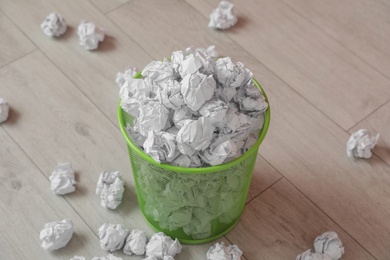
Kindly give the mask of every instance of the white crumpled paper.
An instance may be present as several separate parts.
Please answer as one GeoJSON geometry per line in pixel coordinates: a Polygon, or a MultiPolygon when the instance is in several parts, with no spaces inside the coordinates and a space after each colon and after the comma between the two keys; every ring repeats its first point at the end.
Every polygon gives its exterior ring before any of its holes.
{"type": "Polygon", "coordinates": [[[182,79],[181,84],[181,93],[183,97],[185,104],[191,109],[195,111],[199,110],[199,109],[204,103],[212,98],[214,94],[216,87],[216,83],[212,75],[207,76],[207,75],[197,72],[193,74],[188,74],[182,79]]]}
{"type": "Polygon", "coordinates": [[[223,29],[221,30],[227,29],[233,26],[237,23],[237,18],[233,13],[233,11],[234,5],[228,1],[221,1],[218,7],[215,9],[213,11],[210,15],[209,27],[211,28],[218,29],[223,29]]]}
{"type": "Polygon", "coordinates": [[[67,25],[65,19],[60,15],[54,12],[48,15],[42,23],[41,26],[42,31],[48,36],[54,37],[58,37],[62,35],[66,32],[67,28],[67,25]]]}
{"type": "Polygon", "coordinates": [[[371,150],[373,149],[377,142],[379,138],[379,134],[378,133],[375,137],[371,135],[369,131],[365,129],[361,129],[352,134],[347,143],[347,153],[348,157],[363,158],[367,158],[365,159],[371,158],[372,154],[371,150]]]}
{"type": "Polygon", "coordinates": [[[98,48],[98,44],[104,40],[105,36],[105,32],[103,28],[99,28],[94,24],[90,22],[83,20],[78,27],[79,44],[88,50],[94,50],[98,48]]]}
{"type": "Polygon", "coordinates": [[[154,234],[150,239],[146,246],[146,256],[151,257],[155,257],[160,260],[161,259],[165,259],[164,256],[169,256],[173,257],[181,252],[182,247],[180,243],[177,239],[173,240],[168,236],[161,232],[154,234]]]}
{"type": "Polygon", "coordinates": [[[96,194],[100,196],[101,200],[101,206],[112,209],[116,209],[121,203],[124,190],[124,183],[120,176],[120,173],[117,171],[104,171],[100,174],[96,189],[96,194]]]}
{"type": "Polygon", "coordinates": [[[141,230],[137,229],[133,229],[130,234],[127,238],[124,246],[123,251],[126,255],[144,255],[145,253],[145,249],[147,242],[147,238],[145,232],[141,230]]]}
{"type": "Polygon", "coordinates": [[[117,86],[120,88],[128,81],[134,78],[138,73],[139,72],[137,68],[134,67],[126,69],[124,72],[118,72],[116,78],[115,83],[116,81],[117,86]]]}
{"type": "Polygon", "coordinates": [[[109,254],[109,255],[101,257],[95,257],[91,259],[93,260],[123,260],[123,258],[114,256],[113,254],[109,254]]]}
{"type": "Polygon", "coordinates": [[[191,156],[197,151],[203,150],[209,147],[215,128],[211,123],[209,119],[205,117],[201,117],[196,120],[189,120],[189,119],[181,121],[182,125],[177,135],[176,139],[178,147],[181,153],[187,155],[191,156]]]}
{"type": "Polygon", "coordinates": [[[296,257],[296,260],[333,260],[332,258],[325,254],[319,253],[312,253],[310,249],[309,249],[296,257]]]}
{"type": "Polygon", "coordinates": [[[76,256],[78,255],[75,256],[69,260],[85,260],[87,259],[83,256],[76,256]]]}
{"type": "Polygon", "coordinates": [[[314,242],[314,246],[315,252],[320,253],[326,254],[327,255],[333,260],[337,260],[341,258],[341,257],[344,253],[344,248],[341,241],[338,237],[337,233],[333,231],[328,231],[317,237],[316,238],[314,242]]]}
{"type": "Polygon", "coordinates": [[[227,104],[221,100],[216,99],[213,99],[206,101],[203,106],[199,109],[199,113],[203,116],[209,119],[211,124],[216,127],[223,127],[225,123],[226,115],[228,108],[227,104]]]}
{"type": "Polygon", "coordinates": [[[152,157],[155,161],[160,162],[170,162],[174,159],[179,155],[176,151],[176,138],[173,134],[166,132],[162,131],[157,133],[152,130],[148,132],[148,136],[143,145],[145,152],[152,157]]]}
{"type": "Polygon", "coordinates": [[[98,234],[100,241],[100,245],[102,249],[107,250],[111,252],[122,249],[126,240],[127,235],[129,234],[129,230],[125,229],[122,225],[118,224],[104,224],[99,228],[98,233],[98,234]]]}
{"type": "Polygon", "coordinates": [[[74,232],[73,228],[73,224],[70,219],[63,219],[65,220],[52,222],[45,224],[43,229],[40,233],[40,239],[42,242],[41,246],[46,250],[56,250],[66,246],[70,240],[74,232]]]}
{"type": "Polygon", "coordinates": [[[214,244],[216,245],[211,246],[207,253],[207,260],[240,260],[242,255],[242,251],[239,249],[237,245],[230,245],[226,247],[223,242],[219,243],[214,244]]]}
{"type": "Polygon", "coordinates": [[[8,117],[9,113],[9,105],[6,100],[0,97],[0,123],[2,123],[6,121],[8,117]]]}
{"type": "Polygon", "coordinates": [[[139,115],[136,120],[134,127],[134,131],[135,130],[144,136],[147,136],[149,131],[154,130],[152,131],[158,132],[166,129],[170,127],[168,120],[169,112],[167,108],[157,100],[145,100],[140,104],[139,109],[139,115]]]}
{"type": "Polygon", "coordinates": [[[58,163],[51,175],[50,178],[50,183],[51,189],[55,194],[62,195],[70,193],[75,191],[75,187],[74,185],[76,184],[74,172],[72,168],[70,163],[66,162],[68,163],[58,163]]]}

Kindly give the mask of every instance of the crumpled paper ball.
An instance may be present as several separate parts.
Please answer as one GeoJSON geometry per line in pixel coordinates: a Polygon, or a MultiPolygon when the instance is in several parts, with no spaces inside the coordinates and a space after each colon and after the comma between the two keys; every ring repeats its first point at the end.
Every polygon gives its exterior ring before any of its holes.
{"type": "Polygon", "coordinates": [[[113,254],[109,254],[109,255],[102,257],[95,257],[91,259],[93,260],[123,260],[123,258],[114,256],[113,254]]]}
{"type": "Polygon", "coordinates": [[[45,224],[43,229],[40,233],[40,240],[42,240],[41,246],[46,250],[56,250],[60,248],[65,247],[70,240],[74,232],[73,228],[73,224],[70,219],[63,219],[65,220],[52,222],[45,224]]]}
{"type": "Polygon", "coordinates": [[[296,257],[296,260],[331,260],[333,259],[329,256],[325,254],[319,253],[312,253],[310,249],[301,254],[296,257]]]}
{"type": "Polygon", "coordinates": [[[242,255],[242,251],[239,249],[237,245],[230,245],[226,247],[223,242],[219,243],[214,244],[216,245],[211,246],[207,253],[207,260],[240,260],[242,255]]]}
{"type": "Polygon", "coordinates": [[[371,136],[370,132],[365,129],[361,129],[356,132],[353,133],[350,137],[347,143],[347,153],[348,157],[363,158],[367,158],[365,159],[371,158],[372,154],[371,150],[373,149],[377,142],[379,138],[379,133],[375,136],[371,136]]]}
{"type": "Polygon", "coordinates": [[[170,162],[175,159],[178,155],[176,152],[176,138],[173,134],[166,132],[162,131],[157,133],[152,130],[148,132],[148,136],[145,141],[143,145],[145,152],[151,156],[155,161],[159,162],[163,161],[170,162]]]}
{"type": "Polygon", "coordinates": [[[315,252],[320,253],[321,253],[328,255],[332,260],[337,260],[341,258],[341,257],[344,253],[344,248],[341,241],[338,237],[337,233],[333,231],[328,231],[319,236],[317,236],[314,242],[314,246],[315,252]]]}
{"type": "Polygon", "coordinates": [[[87,259],[83,256],[76,256],[78,255],[75,256],[69,260],[85,260],[87,259]]]}
{"type": "Polygon", "coordinates": [[[158,258],[159,259],[163,259],[163,256],[169,256],[173,257],[181,252],[182,247],[180,243],[177,239],[173,240],[168,236],[161,232],[154,234],[150,239],[146,246],[146,256],[150,257],[154,256],[158,258]]]}
{"type": "Polygon", "coordinates": [[[233,26],[237,23],[237,17],[233,14],[233,10],[234,6],[233,4],[227,1],[222,1],[218,4],[220,5],[215,9],[213,11],[210,15],[209,27],[211,28],[218,29],[223,29],[221,30],[227,29],[233,26]]]}
{"type": "Polygon", "coordinates": [[[62,35],[66,32],[67,28],[67,25],[65,19],[60,15],[54,12],[48,15],[42,23],[41,26],[42,31],[48,36],[54,37],[58,37],[62,35]]]}
{"type": "Polygon", "coordinates": [[[118,72],[116,78],[115,82],[120,89],[127,81],[128,81],[134,78],[138,73],[139,72],[137,68],[135,67],[134,67],[126,69],[124,72],[118,72]]]}
{"type": "Polygon", "coordinates": [[[9,105],[6,100],[0,97],[0,124],[6,121],[8,117],[9,113],[9,105]]]}
{"type": "Polygon", "coordinates": [[[122,225],[118,224],[103,224],[99,229],[98,231],[98,235],[100,240],[100,244],[102,248],[103,249],[112,252],[116,250],[120,250],[123,246],[125,242],[126,238],[129,233],[129,230],[125,229],[122,225]]]}
{"type": "Polygon", "coordinates": [[[105,33],[104,29],[98,27],[94,24],[90,22],[83,20],[78,27],[79,44],[88,50],[94,50],[98,48],[98,44],[103,41],[105,37],[105,33]]]}
{"type": "Polygon", "coordinates": [[[116,209],[121,203],[124,190],[124,181],[122,180],[118,171],[103,171],[100,175],[97,184],[96,190],[96,194],[100,196],[101,202],[101,206],[105,208],[116,209]]]}
{"type": "Polygon", "coordinates": [[[128,237],[127,237],[124,248],[123,250],[126,255],[144,255],[145,253],[145,249],[147,242],[147,238],[145,232],[141,230],[137,229],[133,229],[128,237]]]}
{"type": "Polygon", "coordinates": [[[216,82],[211,74],[208,76],[199,72],[192,74],[188,74],[182,79],[181,86],[181,93],[183,97],[185,104],[191,109],[195,111],[199,110],[204,103],[209,100],[213,97],[216,86],[216,82]]]}
{"type": "Polygon", "coordinates": [[[70,163],[66,162],[68,163],[58,163],[51,175],[50,178],[50,183],[51,189],[55,194],[62,195],[70,193],[75,191],[75,187],[74,185],[76,184],[74,172],[72,168],[70,163]]]}

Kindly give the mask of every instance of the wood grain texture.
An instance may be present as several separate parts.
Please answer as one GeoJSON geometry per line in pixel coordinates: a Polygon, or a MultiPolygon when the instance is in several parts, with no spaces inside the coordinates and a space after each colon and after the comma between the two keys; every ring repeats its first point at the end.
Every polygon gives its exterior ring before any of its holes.
{"type": "Polygon", "coordinates": [[[117,105],[119,100],[118,93],[118,89],[115,83],[116,73],[123,70],[128,66],[142,68],[152,59],[132,40],[127,36],[94,6],[88,0],[72,0],[68,1],[56,0],[39,1],[35,0],[18,1],[8,0],[1,0],[1,7],[34,43],[47,55],[87,97],[94,102],[103,113],[113,122],[117,125],[117,105]],[[85,19],[106,30],[106,39],[99,45],[99,49],[95,51],[88,51],[84,49],[78,44],[77,28],[81,20],[85,19]],[[62,37],[58,39],[53,39],[44,35],[39,26],[38,26],[48,14],[54,11],[60,13],[67,21],[69,27],[67,33],[62,37]]]}
{"type": "Polygon", "coordinates": [[[353,128],[348,132],[352,133],[361,129],[367,129],[373,134],[379,133],[380,137],[377,144],[372,152],[385,161],[390,165],[390,101],[382,107],[376,111],[353,128]]]}
{"type": "MultiPolygon", "coordinates": [[[[345,47],[341,45],[282,2],[266,0],[253,0],[235,3],[235,10],[239,20],[237,25],[225,33],[255,57],[335,122],[346,130],[358,122],[382,104],[384,104],[390,96],[389,80],[359,58],[345,47]]],[[[208,17],[212,10],[218,5],[218,1],[188,1],[196,8],[203,13],[204,17],[208,17]]]]}
{"type": "Polygon", "coordinates": [[[226,237],[233,243],[240,244],[241,249],[245,252],[246,257],[250,260],[287,259],[294,259],[299,254],[309,249],[314,250],[312,245],[316,237],[324,232],[331,230],[336,232],[342,241],[346,252],[341,259],[362,260],[375,259],[364,250],[343,230],[296,189],[284,179],[282,179],[250,203],[246,208],[240,222],[226,237]]]}
{"type": "Polygon", "coordinates": [[[387,45],[390,40],[390,6],[378,0],[374,1],[366,1],[362,0],[354,1],[350,0],[342,1],[320,1],[295,0],[291,1],[283,1],[288,5],[337,41],[348,48],[360,57],[387,76],[390,74],[390,49],[387,45]]]}
{"type": "Polygon", "coordinates": [[[121,5],[126,3],[130,1],[131,0],[89,0],[104,13],[106,13],[121,6],[121,5]]]}
{"type": "Polygon", "coordinates": [[[30,40],[26,37],[23,34],[4,14],[4,13],[0,11],[0,30],[1,34],[0,41],[0,47],[2,51],[0,53],[0,67],[1,67],[15,60],[36,49],[30,40]]]}
{"type": "MultiPolygon", "coordinates": [[[[142,228],[150,236],[154,233],[146,224],[138,207],[127,149],[117,125],[116,112],[118,97],[114,81],[116,73],[128,66],[142,68],[152,60],[170,56],[171,52],[191,46],[204,48],[214,43],[222,56],[231,56],[234,61],[241,61],[252,70],[269,97],[272,117],[269,132],[261,145],[243,217],[236,228],[219,241],[236,243],[244,251],[245,259],[293,259],[299,253],[312,247],[313,239],[325,230],[334,229],[339,233],[346,247],[345,259],[390,259],[388,244],[390,237],[390,201],[389,126],[389,82],[386,78],[389,63],[388,51],[382,41],[387,41],[388,19],[385,15],[390,6],[387,0],[326,2],[295,0],[296,8],[290,2],[258,0],[235,1],[239,23],[229,31],[215,31],[207,27],[209,14],[219,1],[169,0],[137,0],[118,6],[123,0],[106,1],[96,0],[28,0],[22,1],[0,0],[0,46],[7,50],[0,53],[0,95],[9,101],[11,108],[9,119],[0,126],[0,214],[0,247],[6,259],[68,259],[75,254],[91,257],[107,255],[100,248],[95,234],[102,223],[122,223],[129,229],[142,228]],[[45,222],[62,219],[68,213],[77,225],[76,235],[68,247],[53,254],[42,251],[37,235],[45,222]],[[95,192],[98,176],[104,170],[118,170],[122,173],[126,188],[122,205],[115,212],[102,208],[95,192]],[[345,147],[350,131],[363,127],[382,134],[371,160],[353,160],[346,157],[345,147]],[[77,191],[62,198],[54,196],[48,188],[48,177],[58,161],[70,161],[77,173],[77,191]],[[82,19],[87,19],[106,29],[108,37],[97,51],[88,52],[78,45],[77,26],[82,19]],[[56,39],[48,38],[40,31],[39,24],[52,10],[61,13],[71,27],[63,38],[56,39]],[[382,21],[383,31],[375,27],[382,21]],[[10,224],[9,218],[15,219],[16,226],[10,224]],[[369,34],[376,34],[370,43],[369,34]],[[327,16],[335,19],[327,22],[327,16]],[[346,3],[352,4],[347,11],[346,3]],[[378,59],[383,52],[383,60],[378,59]]],[[[184,245],[178,260],[205,259],[205,255],[212,243],[196,246],[184,245]]],[[[126,259],[142,259],[142,257],[125,257],[121,252],[115,252],[126,259]]]]}
{"type": "Polygon", "coordinates": [[[52,193],[50,189],[50,183],[34,164],[4,130],[1,126],[0,129],[0,195],[2,199],[0,201],[0,226],[1,230],[0,243],[2,259],[69,259],[76,254],[83,255],[90,258],[99,253],[104,253],[100,247],[98,239],[79,215],[72,208],[62,196],[58,196],[52,193]],[[74,234],[66,247],[53,252],[45,251],[41,246],[39,235],[45,223],[61,220],[68,217],[73,222],[74,228],[74,234]]]}
{"type": "Polygon", "coordinates": [[[385,203],[390,197],[387,187],[390,183],[389,166],[375,156],[370,161],[358,161],[352,160],[346,156],[346,145],[349,135],[305,101],[273,75],[265,72],[261,73],[254,69],[255,73],[268,89],[267,93],[271,103],[273,117],[268,135],[262,145],[262,154],[266,160],[306,196],[360,244],[378,259],[386,259],[390,258],[390,252],[385,244],[381,242],[390,239],[389,234],[390,227],[387,220],[390,216],[390,206],[385,203]]]}
{"type": "MultiPolygon", "coordinates": [[[[3,125],[7,131],[35,163],[42,172],[48,177],[57,163],[61,161],[69,161],[78,175],[78,183],[76,191],[65,198],[96,234],[101,225],[105,223],[122,224],[129,229],[137,228],[145,230],[149,237],[154,233],[144,220],[138,206],[133,179],[125,142],[119,130],[89,101],[78,90],[41,52],[35,52],[1,70],[0,71],[0,91],[11,97],[9,101],[16,110],[17,118],[11,119],[11,123],[3,125]],[[125,190],[123,202],[115,211],[100,207],[100,201],[95,194],[96,185],[99,175],[103,170],[119,170],[125,182],[125,190]],[[16,86],[13,90],[5,88],[9,85],[16,86]]],[[[211,243],[202,245],[186,247],[177,259],[200,259],[204,257],[211,243]]]]}

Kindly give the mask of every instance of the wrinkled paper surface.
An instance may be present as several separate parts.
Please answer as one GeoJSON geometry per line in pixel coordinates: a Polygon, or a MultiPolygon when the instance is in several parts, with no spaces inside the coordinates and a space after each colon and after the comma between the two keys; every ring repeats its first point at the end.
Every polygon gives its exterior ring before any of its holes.
{"type": "Polygon", "coordinates": [[[161,232],[154,234],[150,239],[146,246],[146,256],[151,257],[153,256],[158,258],[163,260],[164,256],[169,256],[173,257],[181,252],[182,247],[180,243],[177,239],[173,240],[172,239],[161,232]]]}
{"type": "Polygon", "coordinates": [[[327,255],[320,253],[312,253],[310,249],[301,254],[296,257],[296,260],[332,260],[332,258],[327,255]]]}
{"type": "Polygon", "coordinates": [[[233,26],[237,23],[237,18],[233,13],[233,9],[234,5],[231,3],[227,1],[221,1],[218,7],[215,9],[213,11],[210,15],[210,19],[209,26],[210,28],[219,29],[223,29],[221,30],[227,29],[233,26]]]}
{"type": "Polygon", "coordinates": [[[51,175],[50,178],[50,185],[51,189],[55,194],[62,195],[70,193],[75,191],[75,187],[74,185],[76,184],[74,172],[72,168],[70,163],[66,162],[68,163],[58,163],[51,175]]]}
{"type": "Polygon", "coordinates": [[[101,206],[106,208],[115,209],[121,204],[124,190],[124,181],[122,180],[118,171],[104,171],[100,174],[96,189],[96,194],[100,196],[101,202],[101,206]]]}
{"type": "Polygon", "coordinates": [[[145,253],[145,249],[147,241],[147,238],[145,232],[141,230],[137,229],[133,229],[128,237],[127,237],[124,248],[123,250],[126,255],[144,255],[145,253]]]}
{"type": "Polygon", "coordinates": [[[242,251],[239,249],[237,245],[230,245],[226,247],[223,242],[219,243],[214,244],[216,245],[211,246],[207,253],[207,260],[240,260],[242,255],[242,251]]]}
{"type": "Polygon", "coordinates": [[[102,249],[112,252],[116,250],[121,250],[125,242],[126,238],[129,233],[129,231],[119,224],[103,224],[99,229],[98,233],[102,249]]]}
{"type": "Polygon", "coordinates": [[[58,37],[62,35],[66,32],[67,28],[67,25],[65,19],[60,15],[54,12],[48,15],[42,23],[41,26],[42,31],[48,36],[54,37],[58,37]]]}
{"type": "Polygon", "coordinates": [[[65,220],[52,222],[45,224],[43,229],[40,233],[40,239],[42,242],[41,246],[46,250],[56,250],[66,246],[70,240],[73,234],[73,224],[70,219],[63,219],[65,220]]]}
{"type": "Polygon", "coordinates": [[[113,254],[109,254],[109,255],[101,257],[95,257],[91,259],[93,260],[123,260],[123,258],[114,256],[113,254]]]}
{"type": "Polygon", "coordinates": [[[375,136],[371,136],[370,132],[365,129],[361,129],[356,132],[352,134],[347,143],[347,153],[348,157],[363,158],[367,158],[365,159],[371,158],[372,154],[371,150],[373,149],[377,142],[379,138],[379,133],[375,136]]]}
{"type": "Polygon", "coordinates": [[[344,253],[344,249],[343,245],[336,232],[332,231],[328,231],[317,237],[316,238],[314,242],[314,246],[315,252],[320,253],[322,253],[327,255],[332,258],[330,259],[336,260],[340,259],[344,253]]]}
{"type": "Polygon", "coordinates": [[[104,40],[105,36],[105,34],[104,29],[98,27],[94,24],[90,22],[83,20],[78,27],[79,44],[85,48],[87,50],[94,50],[98,48],[98,44],[104,40]]]}

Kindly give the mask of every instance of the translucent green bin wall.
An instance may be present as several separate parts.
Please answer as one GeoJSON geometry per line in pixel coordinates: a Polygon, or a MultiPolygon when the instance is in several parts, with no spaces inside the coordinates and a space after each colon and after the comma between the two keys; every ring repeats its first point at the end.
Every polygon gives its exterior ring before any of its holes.
{"type": "MultiPolygon", "coordinates": [[[[231,230],[239,220],[244,208],[259,147],[265,136],[270,122],[270,107],[265,113],[264,124],[257,141],[246,153],[232,161],[221,165],[203,168],[186,168],[157,163],[133,143],[126,131],[127,122],[132,124],[133,118],[125,112],[119,106],[118,117],[121,130],[126,140],[135,183],[137,196],[140,208],[146,220],[155,231],[163,232],[173,238],[178,238],[182,243],[191,244],[205,243],[217,239],[231,230]]],[[[259,83],[254,79],[255,84],[267,98],[259,83]]]]}

